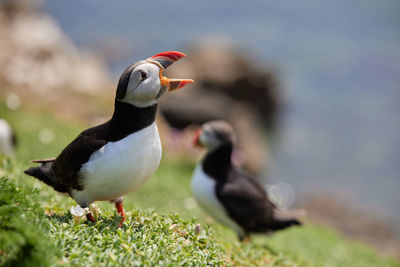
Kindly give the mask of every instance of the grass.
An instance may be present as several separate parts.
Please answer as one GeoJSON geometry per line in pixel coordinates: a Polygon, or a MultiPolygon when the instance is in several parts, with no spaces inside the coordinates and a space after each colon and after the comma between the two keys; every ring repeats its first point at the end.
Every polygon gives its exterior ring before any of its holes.
{"type": "Polygon", "coordinates": [[[78,266],[89,265],[93,266],[106,264],[119,265],[135,265],[139,266],[148,265],[204,265],[208,264],[215,265],[222,263],[222,259],[216,252],[216,245],[214,241],[209,239],[209,227],[204,228],[198,235],[195,230],[195,221],[183,221],[176,215],[159,215],[152,211],[141,212],[135,209],[128,213],[127,222],[123,227],[118,228],[118,221],[109,217],[101,217],[95,224],[85,225],[87,224],[72,225],[70,216],[55,216],[51,218],[52,224],[52,235],[57,240],[57,244],[64,253],[64,262],[78,266]]]}
{"type": "Polygon", "coordinates": [[[51,242],[47,242],[46,235],[50,228],[50,224],[43,211],[37,203],[31,198],[36,194],[35,190],[25,190],[18,188],[3,177],[0,180],[0,213],[1,217],[0,224],[0,265],[5,266],[26,266],[30,264],[35,265],[50,265],[54,255],[59,254],[55,245],[51,242]]]}
{"type": "Polygon", "coordinates": [[[23,170],[29,165],[29,159],[55,156],[86,126],[71,122],[62,122],[42,111],[10,111],[0,104],[0,114],[10,122],[16,130],[19,144],[14,158],[1,158],[0,173],[1,180],[0,203],[0,265],[26,265],[30,262],[29,266],[80,266],[84,265],[101,266],[122,265],[145,266],[203,266],[207,265],[226,266],[400,266],[398,262],[392,258],[382,257],[374,250],[362,244],[347,240],[339,234],[329,229],[309,223],[303,227],[286,230],[271,236],[257,236],[249,243],[239,243],[233,232],[215,223],[201,211],[192,198],[189,185],[194,163],[184,158],[163,158],[159,170],[143,187],[125,197],[124,205],[127,212],[127,219],[124,227],[118,228],[119,218],[110,203],[98,202],[102,214],[95,224],[84,222],[76,225],[68,211],[71,206],[76,204],[69,198],[56,193],[51,188],[23,174],[23,170]],[[44,128],[54,136],[54,140],[40,141],[38,137],[44,128]],[[31,248],[31,253],[22,253],[25,243],[31,248]],[[197,223],[201,225],[199,233],[195,231],[197,223]]]}

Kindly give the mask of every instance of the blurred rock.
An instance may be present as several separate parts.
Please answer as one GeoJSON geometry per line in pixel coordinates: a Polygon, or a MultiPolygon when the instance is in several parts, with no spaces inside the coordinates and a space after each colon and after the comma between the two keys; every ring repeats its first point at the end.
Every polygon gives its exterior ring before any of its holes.
{"type": "Polygon", "coordinates": [[[188,89],[184,89],[178,93],[167,95],[161,102],[160,109],[167,122],[174,128],[183,129],[192,124],[199,125],[210,120],[221,119],[229,121],[233,126],[237,133],[240,147],[246,156],[245,163],[246,168],[256,173],[265,168],[265,164],[268,160],[268,144],[266,136],[274,130],[279,109],[281,105],[281,96],[274,73],[269,69],[243,51],[235,48],[228,43],[205,42],[188,51],[189,57],[178,64],[167,73],[166,77],[183,78],[192,78],[196,82],[188,89]]]}
{"type": "Polygon", "coordinates": [[[181,129],[193,123],[203,123],[205,118],[218,116],[223,117],[226,110],[234,108],[236,106],[222,106],[220,102],[224,97],[225,101],[231,101],[233,105],[239,104],[244,106],[258,121],[262,127],[273,127],[281,104],[281,96],[275,75],[270,69],[251,57],[244,51],[234,48],[228,43],[205,42],[199,46],[194,48],[189,51],[189,57],[172,68],[169,76],[178,75],[184,77],[189,77],[195,80],[195,82],[190,90],[182,90],[179,95],[180,109],[184,109],[188,112],[182,117],[183,114],[174,111],[176,107],[175,103],[171,103],[176,96],[167,98],[163,103],[162,110],[168,121],[173,127],[181,129]],[[193,105],[202,106],[203,113],[196,112],[190,107],[193,105]],[[210,102],[197,104],[199,95],[203,95],[201,101],[210,101],[210,102]],[[189,101],[182,101],[184,99],[189,101]]]}
{"type": "Polygon", "coordinates": [[[94,94],[107,87],[110,82],[108,71],[102,61],[95,55],[78,50],[64,34],[53,19],[40,11],[40,2],[36,1],[10,0],[12,1],[0,1],[0,82],[10,88],[14,88],[18,90],[32,90],[41,95],[46,96],[57,94],[66,90],[94,94]]]}

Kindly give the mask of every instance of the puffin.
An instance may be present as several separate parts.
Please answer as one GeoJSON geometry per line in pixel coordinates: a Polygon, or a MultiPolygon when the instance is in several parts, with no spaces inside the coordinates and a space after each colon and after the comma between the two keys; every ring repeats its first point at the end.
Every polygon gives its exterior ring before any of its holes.
{"type": "Polygon", "coordinates": [[[16,136],[12,128],[9,124],[5,119],[0,118],[0,155],[2,154],[6,156],[10,156],[14,155],[14,151],[16,144],[16,136]]]}
{"type": "Polygon", "coordinates": [[[232,153],[234,149],[236,137],[233,129],[231,125],[225,121],[217,120],[204,123],[201,128],[196,131],[193,140],[195,146],[203,147],[207,149],[206,155],[197,165],[192,176],[191,186],[194,197],[201,208],[208,213],[218,222],[233,229],[237,234],[240,241],[249,239],[251,233],[268,233],[287,228],[294,225],[302,225],[301,221],[296,216],[295,211],[287,211],[279,210],[268,197],[267,193],[263,186],[253,177],[248,173],[232,163],[232,153]]]}
{"type": "MultiPolygon", "coordinates": [[[[38,179],[59,192],[68,194],[82,208],[88,208],[94,201],[109,201],[115,204],[118,214],[122,217],[120,227],[126,218],[123,208],[123,196],[135,190],[145,183],[157,170],[160,162],[162,151],[158,130],[155,121],[158,102],[165,93],[179,89],[194,81],[190,79],[170,79],[162,75],[163,71],[173,63],[185,57],[184,53],[173,51],[167,51],[137,62],[126,68],[120,77],[116,90],[114,109],[111,119],[102,124],[85,130],[76,137],[56,158],[35,160],[31,161],[41,165],[27,169],[25,173],[38,179]]],[[[89,221],[95,222],[93,214],[89,212],[86,216],[89,221]]]]}

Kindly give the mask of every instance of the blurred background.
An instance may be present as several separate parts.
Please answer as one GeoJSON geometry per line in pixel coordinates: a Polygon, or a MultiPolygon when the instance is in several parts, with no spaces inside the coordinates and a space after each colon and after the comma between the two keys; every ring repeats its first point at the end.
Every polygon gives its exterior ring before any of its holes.
{"type": "MultiPolygon", "coordinates": [[[[89,125],[101,123],[111,115],[116,84],[120,74],[131,63],[163,51],[176,50],[187,53],[189,57],[174,65],[166,76],[196,79],[193,85],[165,98],[160,105],[160,122],[167,155],[193,154],[188,145],[193,126],[211,119],[230,120],[239,135],[239,147],[234,160],[259,176],[282,207],[296,206],[305,208],[312,219],[336,228],[351,237],[368,242],[386,252],[400,254],[399,236],[400,230],[400,70],[400,2],[393,0],[383,2],[366,0],[339,0],[334,2],[310,0],[298,2],[274,1],[247,1],[232,3],[203,0],[188,4],[181,0],[140,2],[121,0],[111,2],[104,0],[72,1],[45,1],[1,0],[0,16],[0,103],[10,109],[51,110],[61,120],[70,120],[89,125]]],[[[49,143],[55,138],[50,130],[43,129],[38,138],[49,143]]]]}

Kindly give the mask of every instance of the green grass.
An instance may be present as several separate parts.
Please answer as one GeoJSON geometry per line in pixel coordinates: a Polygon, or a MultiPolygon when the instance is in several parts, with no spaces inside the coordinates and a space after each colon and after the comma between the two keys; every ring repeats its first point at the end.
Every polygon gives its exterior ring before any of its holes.
{"type": "Polygon", "coordinates": [[[5,266],[26,266],[30,264],[35,265],[49,265],[58,251],[52,241],[48,243],[46,235],[50,228],[50,224],[43,211],[37,203],[32,197],[36,195],[36,190],[25,190],[18,188],[4,177],[0,179],[0,189],[1,187],[0,197],[0,265],[5,266]]]}
{"type": "Polygon", "coordinates": [[[118,227],[119,218],[116,220],[111,217],[101,217],[96,223],[89,226],[85,224],[72,225],[70,216],[55,216],[51,218],[53,227],[52,234],[58,245],[65,254],[64,262],[77,266],[90,265],[95,266],[100,264],[137,265],[184,265],[188,264],[201,265],[209,264],[217,265],[223,262],[217,251],[215,241],[209,239],[209,228],[205,227],[200,234],[195,234],[195,221],[184,221],[177,215],[160,215],[151,211],[142,212],[135,209],[128,213],[127,222],[123,227],[118,227]]]}
{"type": "Polygon", "coordinates": [[[98,203],[102,213],[96,224],[85,222],[75,225],[69,211],[70,207],[76,204],[69,198],[56,193],[49,187],[23,174],[23,170],[30,165],[29,159],[55,156],[86,126],[68,122],[61,122],[42,111],[9,111],[0,104],[0,114],[16,128],[19,144],[15,157],[9,159],[1,158],[0,177],[5,176],[1,181],[0,202],[0,265],[19,262],[22,267],[27,262],[32,266],[64,265],[73,266],[104,266],[123,265],[152,266],[156,265],[169,266],[183,265],[188,266],[222,265],[235,266],[400,266],[393,258],[382,257],[374,250],[362,244],[347,240],[339,234],[329,229],[309,223],[303,227],[286,230],[271,236],[257,236],[249,243],[240,243],[233,232],[215,223],[201,211],[192,198],[189,185],[194,163],[185,158],[163,159],[157,173],[139,190],[126,196],[124,201],[127,217],[125,225],[120,228],[116,227],[120,219],[116,214],[112,204],[105,202],[98,203]],[[55,137],[52,143],[41,143],[38,138],[39,132],[44,128],[50,129],[55,137]],[[25,244],[30,244],[32,249],[30,254],[20,254],[25,244]],[[6,224],[15,226],[16,231],[2,227],[6,224]],[[201,230],[198,235],[195,230],[196,224],[201,224],[201,230]],[[38,263],[33,259],[44,259],[38,263]]]}

